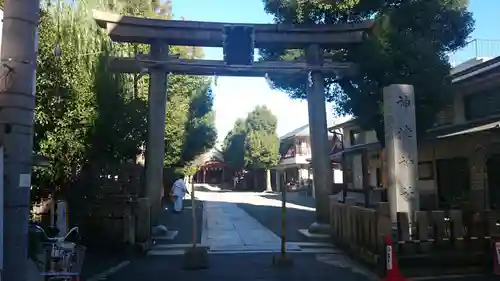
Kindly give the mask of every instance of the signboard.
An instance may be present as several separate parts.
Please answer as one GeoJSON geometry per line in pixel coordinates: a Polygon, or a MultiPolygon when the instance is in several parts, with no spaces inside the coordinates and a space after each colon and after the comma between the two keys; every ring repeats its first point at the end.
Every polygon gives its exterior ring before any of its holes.
{"type": "Polygon", "coordinates": [[[392,270],[393,266],[392,261],[392,247],[391,245],[387,245],[386,248],[386,269],[389,270],[387,271],[392,270]]]}

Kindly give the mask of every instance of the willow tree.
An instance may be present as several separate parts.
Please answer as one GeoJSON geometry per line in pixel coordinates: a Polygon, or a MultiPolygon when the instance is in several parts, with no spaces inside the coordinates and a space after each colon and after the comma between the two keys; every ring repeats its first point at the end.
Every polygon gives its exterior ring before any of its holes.
{"type": "Polygon", "coordinates": [[[47,157],[51,164],[50,168],[38,169],[35,173],[38,183],[58,189],[66,189],[75,181],[86,162],[85,155],[89,145],[87,141],[97,115],[96,109],[94,105],[94,93],[92,88],[94,77],[93,71],[96,64],[96,57],[101,50],[99,34],[92,30],[89,20],[81,10],[66,5],[58,6],[51,6],[46,1],[42,5],[42,14],[39,29],[39,44],[37,64],[35,127],[35,140],[34,151],[47,157]]]}
{"type": "MultiPolygon", "coordinates": [[[[132,6],[132,1],[126,5],[111,5],[109,0],[82,0],[73,2],[52,0],[42,2],[42,14],[39,43],[35,137],[35,152],[48,157],[51,168],[37,168],[34,174],[36,186],[54,187],[58,190],[66,190],[80,178],[88,180],[107,173],[124,163],[133,162],[145,143],[148,89],[148,76],[141,79],[127,74],[114,74],[107,69],[106,63],[108,56],[149,52],[147,45],[113,43],[94,21],[91,14],[92,9],[103,9],[124,14],[131,13],[144,16],[168,18],[169,5],[164,1],[145,1],[149,5],[132,6]],[[82,178],[82,172],[90,172],[82,178]]],[[[212,97],[208,87],[210,81],[202,77],[172,76],[169,80],[167,114],[165,165],[177,165],[190,161],[194,157],[185,151],[201,151],[213,145],[215,132],[213,124],[212,97]],[[191,132],[198,137],[197,147],[185,146],[186,140],[191,138],[191,132]]],[[[183,57],[198,57],[203,55],[199,49],[187,47],[172,47],[170,51],[183,57]]]]}

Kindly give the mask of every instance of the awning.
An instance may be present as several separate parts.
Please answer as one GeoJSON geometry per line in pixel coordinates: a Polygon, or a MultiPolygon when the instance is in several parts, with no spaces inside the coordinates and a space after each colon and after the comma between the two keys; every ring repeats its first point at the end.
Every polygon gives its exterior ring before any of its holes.
{"type": "Polygon", "coordinates": [[[379,142],[376,142],[372,143],[353,146],[345,149],[341,151],[335,152],[330,154],[330,158],[334,161],[336,162],[340,162],[342,161],[342,157],[343,155],[354,154],[360,153],[365,150],[370,151],[376,150],[380,150],[381,146],[379,142]]]}
{"type": "Polygon", "coordinates": [[[459,126],[450,128],[447,130],[436,130],[433,134],[436,138],[440,139],[445,138],[469,134],[486,131],[498,129],[500,129],[500,121],[495,121],[485,124],[479,125],[459,126]]]}

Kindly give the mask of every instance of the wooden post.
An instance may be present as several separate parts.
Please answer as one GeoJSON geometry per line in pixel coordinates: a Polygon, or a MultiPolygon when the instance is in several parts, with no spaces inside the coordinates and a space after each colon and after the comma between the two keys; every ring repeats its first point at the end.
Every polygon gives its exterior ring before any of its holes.
{"type": "Polygon", "coordinates": [[[221,167],[222,171],[222,175],[221,178],[222,176],[221,183],[222,184],[224,184],[225,180],[225,167],[221,167]]]}
{"type": "Polygon", "coordinates": [[[369,207],[370,201],[369,177],[368,174],[368,153],[366,149],[363,149],[362,152],[362,160],[361,158],[362,164],[362,181],[364,193],[364,203],[365,207],[369,207]]]}

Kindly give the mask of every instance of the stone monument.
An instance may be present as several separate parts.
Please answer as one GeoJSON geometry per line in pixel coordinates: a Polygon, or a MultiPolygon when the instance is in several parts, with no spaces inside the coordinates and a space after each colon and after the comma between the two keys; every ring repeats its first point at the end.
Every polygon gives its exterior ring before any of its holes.
{"type": "Polygon", "coordinates": [[[410,221],[413,221],[413,215],[415,211],[419,209],[419,193],[417,188],[418,166],[417,134],[416,129],[415,106],[414,90],[412,85],[407,85],[397,84],[383,88],[385,134],[386,170],[388,189],[388,199],[390,207],[391,220],[396,223],[396,218],[397,212],[404,212],[408,213],[410,221]]]}

